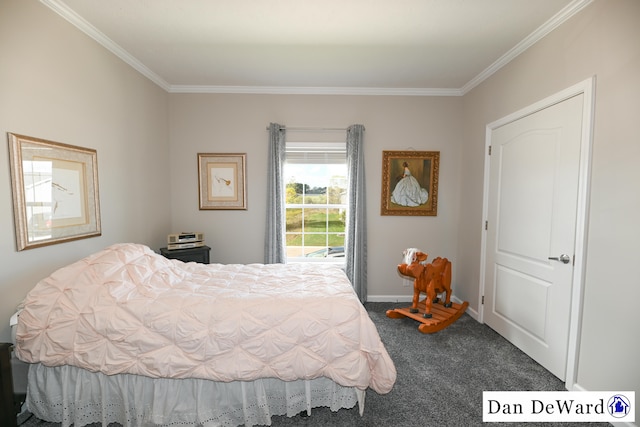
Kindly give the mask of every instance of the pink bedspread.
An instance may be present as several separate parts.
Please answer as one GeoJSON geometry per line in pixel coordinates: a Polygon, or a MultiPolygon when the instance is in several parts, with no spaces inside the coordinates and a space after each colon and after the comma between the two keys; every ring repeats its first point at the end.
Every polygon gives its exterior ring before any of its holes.
{"type": "Polygon", "coordinates": [[[146,246],[133,244],[117,244],[61,269],[39,282],[27,296],[18,322],[16,353],[23,361],[51,366],[71,365],[108,374],[128,373],[154,377],[181,378],[201,378],[224,382],[269,377],[291,380],[327,377],[342,385],[365,389],[369,387],[379,393],[389,393],[396,379],[396,371],[373,323],[355,294],[345,274],[340,268],[311,264],[233,265],[184,263],[157,255],[146,246]]]}

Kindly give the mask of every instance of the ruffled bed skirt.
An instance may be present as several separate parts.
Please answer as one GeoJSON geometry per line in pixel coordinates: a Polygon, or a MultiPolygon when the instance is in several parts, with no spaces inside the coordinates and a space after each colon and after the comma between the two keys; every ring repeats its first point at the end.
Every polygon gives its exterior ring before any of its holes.
{"type": "Polygon", "coordinates": [[[101,423],[106,426],[114,421],[124,426],[206,426],[271,425],[271,416],[278,415],[294,416],[304,411],[311,415],[311,409],[317,407],[327,407],[334,411],[344,408],[352,408],[358,403],[361,416],[364,409],[365,392],[354,388],[343,387],[326,378],[288,382],[270,378],[247,382],[222,383],[199,379],[155,379],[141,376],[124,374],[109,376],[70,366],[51,367],[35,364],[29,367],[28,382],[27,409],[37,417],[47,421],[61,423],[63,427],[73,425],[79,427],[92,423],[101,423]]]}

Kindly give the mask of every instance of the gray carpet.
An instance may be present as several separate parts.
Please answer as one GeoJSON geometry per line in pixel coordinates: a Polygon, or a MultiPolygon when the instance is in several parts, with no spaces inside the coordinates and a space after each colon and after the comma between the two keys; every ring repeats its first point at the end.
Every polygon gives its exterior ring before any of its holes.
{"type": "MultiPolygon", "coordinates": [[[[396,384],[390,393],[382,396],[370,390],[367,393],[364,415],[360,417],[357,408],[333,412],[325,408],[313,408],[311,417],[301,416],[290,418],[283,416],[273,417],[272,426],[304,426],[308,427],[335,426],[407,427],[412,426],[472,426],[491,425],[482,423],[482,391],[487,390],[530,390],[549,391],[565,389],[562,382],[487,326],[480,324],[466,314],[445,330],[432,334],[422,334],[417,330],[418,323],[410,319],[390,319],[385,316],[386,309],[407,306],[407,304],[377,303],[367,303],[366,307],[397,369],[398,374],[396,384]]],[[[23,414],[21,420],[24,427],[56,427],[60,424],[45,422],[23,414]]],[[[569,423],[526,423],[526,427],[567,427],[569,423]]],[[[583,423],[588,427],[608,426],[608,423],[583,423]]],[[[515,426],[511,423],[495,423],[500,427],[515,426]]]]}

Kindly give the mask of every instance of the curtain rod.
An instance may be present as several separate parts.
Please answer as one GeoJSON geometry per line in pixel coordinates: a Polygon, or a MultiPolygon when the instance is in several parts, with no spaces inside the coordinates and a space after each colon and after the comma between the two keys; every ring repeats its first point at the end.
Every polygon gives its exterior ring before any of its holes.
{"type": "MultiPolygon", "coordinates": [[[[346,128],[335,128],[313,127],[291,127],[285,126],[284,129],[288,131],[293,131],[293,132],[297,131],[304,132],[309,131],[324,132],[341,131],[345,131],[348,129],[346,128]]],[[[271,129],[268,127],[266,127],[266,131],[267,130],[271,129]]]]}

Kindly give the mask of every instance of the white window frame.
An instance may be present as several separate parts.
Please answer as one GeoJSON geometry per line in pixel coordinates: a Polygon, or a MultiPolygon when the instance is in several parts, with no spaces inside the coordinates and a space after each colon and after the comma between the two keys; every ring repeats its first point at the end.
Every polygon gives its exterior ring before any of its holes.
{"type": "MultiPolygon", "coordinates": [[[[287,142],[287,152],[285,160],[284,170],[287,171],[287,164],[344,164],[345,180],[345,186],[347,177],[346,158],[346,142],[287,142]]],[[[287,263],[326,263],[344,265],[346,259],[342,257],[323,257],[287,256],[287,263]]],[[[310,209],[348,209],[347,199],[345,198],[345,203],[335,204],[307,204],[301,203],[289,204],[285,202],[285,219],[289,209],[310,209]]],[[[328,232],[328,223],[327,225],[327,232],[317,232],[325,235],[325,243],[328,243],[328,235],[333,233],[328,232]]],[[[288,176],[283,176],[283,184],[286,194],[286,186],[288,183],[288,176]]],[[[296,233],[288,233],[285,226],[284,235],[296,233]]],[[[304,213],[302,220],[304,222],[304,213]]],[[[308,232],[304,234],[312,234],[308,232]]]]}

